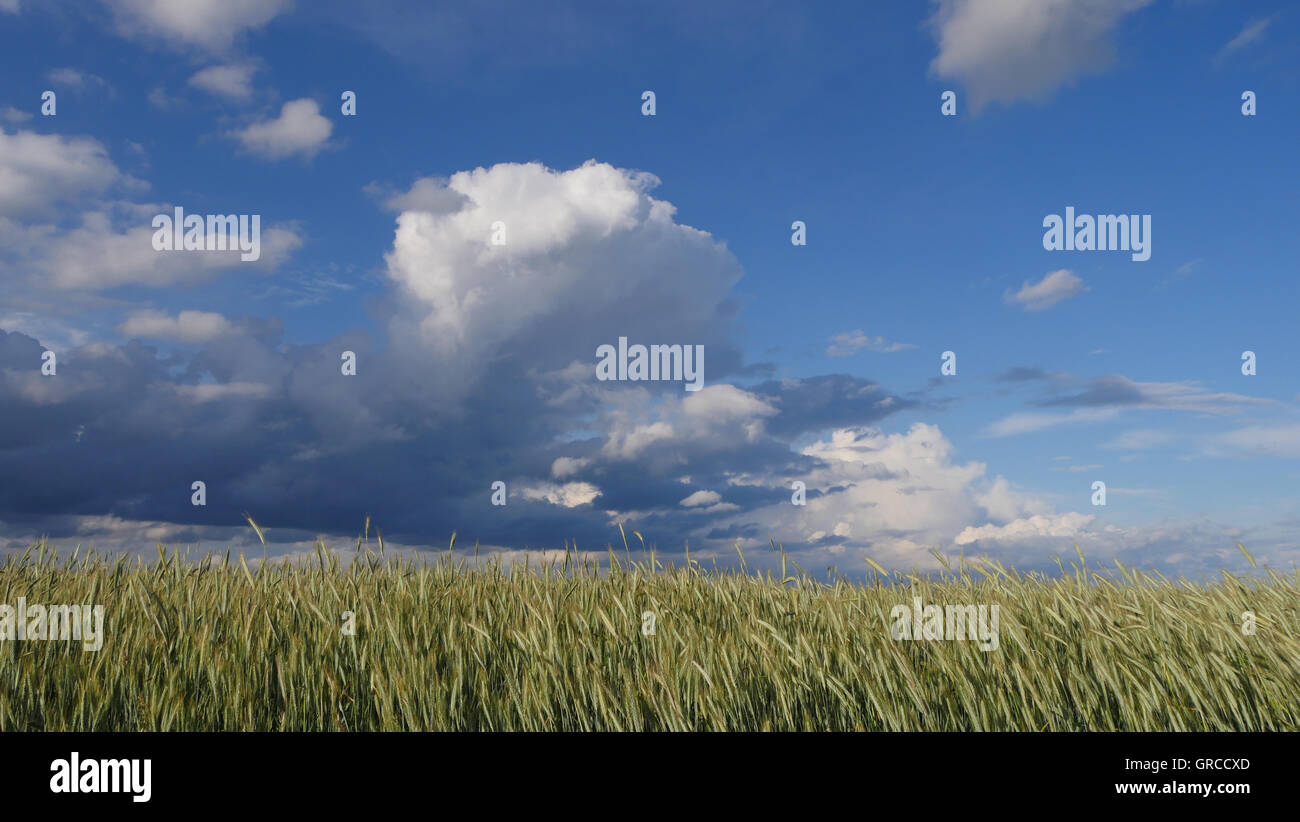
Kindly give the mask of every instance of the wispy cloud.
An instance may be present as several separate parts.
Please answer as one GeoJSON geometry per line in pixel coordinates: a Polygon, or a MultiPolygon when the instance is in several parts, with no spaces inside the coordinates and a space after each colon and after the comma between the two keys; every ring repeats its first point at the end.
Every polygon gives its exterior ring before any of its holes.
{"type": "Polygon", "coordinates": [[[1233,54],[1261,38],[1278,16],[1275,14],[1268,17],[1254,19],[1248,22],[1239,33],[1226,43],[1213,60],[1217,66],[1233,54]]]}
{"type": "Polygon", "coordinates": [[[1164,288],[1194,273],[1200,269],[1204,262],[1202,258],[1197,258],[1188,261],[1177,267],[1172,274],[1162,280],[1157,288],[1164,288]]]}
{"type": "Polygon", "coordinates": [[[851,355],[864,348],[877,353],[891,353],[916,348],[916,345],[896,342],[888,342],[882,336],[871,337],[865,334],[860,328],[854,331],[837,334],[830,338],[831,345],[826,349],[827,355],[837,357],[851,355]]]}
{"type": "Polygon", "coordinates": [[[1157,448],[1175,441],[1178,437],[1170,432],[1157,429],[1135,429],[1123,433],[1109,442],[1102,444],[1102,448],[1118,450],[1143,451],[1157,448]]]}
{"type": "MultiPolygon", "coordinates": [[[[1277,400],[1253,397],[1229,392],[1208,391],[1195,381],[1177,382],[1139,382],[1113,373],[1086,381],[1081,389],[1065,395],[1036,401],[1032,404],[1042,408],[1074,408],[1068,413],[1047,411],[1013,413],[985,428],[985,436],[999,437],[1030,433],[1062,425],[1099,422],[1115,418],[1123,411],[1131,409],[1178,411],[1226,415],[1238,412],[1245,408],[1277,406],[1277,400]]],[[[1147,431],[1113,441],[1109,447],[1135,449],[1140,444],[1156,445],[1158,439],[1147,431]]],[[[1060,375],[1055,379],[1058,384],[1068,383],[1074,379],[1067,375],[1060,375]]]]}
{"type": "Polygon", "coordinates": [[[1003,437],[1035,432],[1066,424],[1098,422],[1113,419],[1118,413],[1118,409],[1079,409],[1069,413],[1045,413],[1025,412],[1012,414],[990,425],[985,432],[988,437],[1003,437]]]}
{"type": "Polygon", "coordinates": [[[1108,374],[1089,380],[1081,391],[1035,403],[1041,407],[1127,407],[1189,411],[1221,414],[1235,412],[1243,407],[1277,405],[1277,400],[1255,397],[1229,392],[1216,392],[1205,390],[1198,381],[1164,382],[1138,382],[1118,374],[1108,374]]]}
{"type": "Polygon", "coordinates": [[[1206,453],[1213,456],[1260,456],[1293,459],[1300,458],[1300,423],[1273,426],[1255,425],[1244,427],[1219,436],[1212,440],[1206,449],[1206,453]]]}
{"type": "Polygon", "coordinates": [[[47,79],[54,84],[71,88],[77,91],[81,91],[93,88],[109,89],[109,84],[103,78],[87,72],[83,72],[69,67],[55,68],[47,73],[47,79]]]}

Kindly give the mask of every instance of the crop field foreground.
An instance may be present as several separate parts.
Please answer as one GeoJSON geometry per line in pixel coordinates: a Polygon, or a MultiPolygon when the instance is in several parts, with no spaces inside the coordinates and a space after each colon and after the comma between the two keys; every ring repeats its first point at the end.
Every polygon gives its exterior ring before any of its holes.
{"type": "Polygon", "coordinates": [[[1300,729],[1300,575],[1268,571],[1198,583],[1124,568],[1090,570],[1082,560],[1052,577],[969,560],[938,574],[877,574],[859,585],[792,576],[665,565],[620,552],[544,565],[485,562],[449,551],[422,563],[366,550],[347,566],[321,545],[313,561],[253,563],[225,554],[194,561],[160,549],[156,562],[75,554],[61,559],[43,543],[0,564],[0,602],[103,605],[102,648],[87,651],[79,641],[0,638],[0,729],[64,731],[671,730],[866,730],[1179,731],[1300,729]],[[998,647],[983,651],[977,641],[892,638],[892,610],[918,599],[929,605],[998,605],[998,647]]]}

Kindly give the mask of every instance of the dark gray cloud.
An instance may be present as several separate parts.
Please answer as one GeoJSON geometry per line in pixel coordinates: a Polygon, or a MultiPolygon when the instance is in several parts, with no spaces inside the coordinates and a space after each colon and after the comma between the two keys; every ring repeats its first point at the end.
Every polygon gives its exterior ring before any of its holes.
{"type": "MultiPolygon", "coordinates": [[[[497,361],[464,399],[471,414],[431,403],[422,382],[404,380],[416,366],[356,332],[313,346],[282,345],[278,323],[234,322],[235,331],[191,352],[170,352],[133,340],[123,345],[91,344],[60,355],[56,376],[40,375],[42,345],[30,336],[0,331],[0,474],[31,479],[0,483],[0,522],[56,536],[109,536],[114,528],[84,522],[88,518],[171,524],[166,537],[175,541],[224,539],[242,527],[244,510],[281,536],[355,532],[368,513],[391,539],[439,546],[453,530],[484,543],[516,545],[520,534],[549,546],[570,538],[596,548],[609,539],[608,511],[639,511],[638,527],[657,533],[685,534],[707,522],[707,515],[679,504],[694,491],[721,489],[729,510],[754,510],[789,498],[785,487],[728,484],[731,476],[801,476],[819,462],[790,448],[790,439],[827,426],[878,421],[906,403],[880,403],[891,395],[871,382],[841,375],[759,385],[752,393],[777,408],[759,439],[704,447],[693,441],[653,443],[634,461],[601,457],[609,438],[602,431],[574,441],[575,411],[591,410],[598,401],[580,392],[559,406],[547,401],[539,379],[512,357],[497,361]],[[601,493],[593,503],[567,508],[524,497],[523,489],[544,483],[591,482],[601,493]],[[560,479],[551,475],[558,456],[588,462],[560,479]],[[357,352],[358,375],[343,377],[339,367],[343,349],[357,352]],[[508,482],[508,506],[490,505],[491,483],[508,482]],[[191,482],[206,483],[207,506],[191,505],[191,482]]],[[[679,385],[661,389],[665,395],[682,394],[679,385]]]]}
{"type": "Polygon", "coordinates": [[[1140,384],[1118,375],[1104,375],[1088,381],[1084,390],[1064,396],[1039,401],[1034,404],[1044,407],[1087,407],[1132,406],[1151,401],[1152,397],[1140,384]]]}
{"type": "Polygon", "coordinates": [[[766,428],[775,435],[792,438],[802,434],[834,427],[871,425],[900,410],[917,407],[919,403],[889,393],[878,384],[842,373],[795,380],[775,380],[762,383],[751,389],[754,394],[770,399],[782,412],[779,417],[769,422],[766,428]]]}
{"type": "Polygon", "coordinates": [[[995,375],[994,380],[1001,382],[1024,382],[1046,380],[1052,376],[1043,369],[1036,367],[1015,366],[995,375]]]}

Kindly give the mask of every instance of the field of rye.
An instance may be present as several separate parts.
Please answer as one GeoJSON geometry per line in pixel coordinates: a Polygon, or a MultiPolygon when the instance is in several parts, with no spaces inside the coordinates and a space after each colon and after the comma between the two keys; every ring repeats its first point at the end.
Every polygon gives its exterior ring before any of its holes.
{"type": "Polygon", "coordinates": [[[152,562],[83,554],[59,558],[44,542],[0,564],[0,601],[104,605],[103,649],[91,652],[69,641],[0,641],[0,729],[53,731],[746,730],[1300,730],[1300,573],[1265,572],[1192,583],[1116,566],[1108,571],[1071,563],[1053,578],[968,559],[940,575],[879,574],[860,584],[818,582],[798,571],[782,574],[664,564],[651,553],[611,549],[606,557],[503,566],[451,548],[422,563],[366,549],[346,567],[321,544],[313,561],[262,563],[222,554],[194,561],[162,549],[152,562]],[[1000,646],[989,653],[970,641],[899,641],[890,638],[890,610],[919,596],[925,603],[1000,605],[1000,646]],[[1258,620],[1253,634],[1242,632],[1245,611],[1258,620]],[[653,612],[653,634],[643,632],[645,612],[653,612]],[[356,631],[343,630],[350,610],[356,631]]]}

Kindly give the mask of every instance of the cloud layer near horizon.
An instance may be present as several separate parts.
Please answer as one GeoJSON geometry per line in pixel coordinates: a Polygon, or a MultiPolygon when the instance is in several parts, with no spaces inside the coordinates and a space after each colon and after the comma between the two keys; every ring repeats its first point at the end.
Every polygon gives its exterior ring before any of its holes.
{"type": "MultiPolygon", "coordinates": [[[[835,563],[845,573],[861,572],[865,553],[898,566],[933,567],[932,551],[979,550],[1037,564],[1081,541],[1101,557],[1145,548],[1143,532],[1095,526],[1094,516],[1064,510],[972,462],[964,462],[938,425],[916,421],[891,434],[881,427],[900,412],[924,412],[923,404],[864,378],[839,374],[777,380],[744,359],[735,340],[740,262],[710,233],[677,221],[674,205],[653,196],[655,176],[591,161],[568,171],[510,162],[417,181],[385,199],[397,216],[383,272],[389,287],[375,308],[381,334],[350,331],[315,344],[286,345],[279,322],[191,309],[169,312],[131,303],[115,325],[127,342],[82,341],[59,349],[57,376],[40,375],[44,341],[25,333],[0,333],[0,473],[38,479],[0,485],[0,517],[13,547],[40,533],[138,549],[141,539],[176,541],[246,539],[239,524],[248,510],[290,551],[311,533],[348,534],[369,514],[396,543],[437,543],[454,529],[487,545],[551,549],[568,539],[593,549],[608,542],[618,522],[634,526],[672,552],[689,539],[697,556],[729,557],[734,542],[751,549],[779,539],[810,569],[835,563]],[[706,352],[704,389],[686,393],[681,383],[601,382],[595,378],[596,349],[621,337],[644,344],[701,345],[706,352]],[[207,506],[190,505],[194,481],[207,484],[207,506]],[[807,506],[790,503],[795,479],[806,483],[807,506]],[[509,504],[492,506],[491,487],[504,481],[509,504]],[[356,354],[356,376],[341,373],[343,352],[356,354]]],[[[68,169],[55,186],[32,186],[11,174],[0,198],[16,215],[2,226],[13,238],[60,237],[57,254],[40,241],[11,245],[12,263],[49,273],[26,286],[81,298],[128,284],[155,287],[203,280],[237,264],[215,255],[157,255],[140,225],[161,206],[124,199],[140,191],[93,140],[8,134],[19,155],[68,169]],[[54,219],[61,207],[80,220],[73,228],[54,219]]],[[[1225,397],[1174,384],[1137,384],[1114,377],[1038,403],[1092,409],[1130,397],[1133,405],[1211,409],[1225,397]]],[[[911,347],[856,332],[832,338],[844,350],[898,351],[911,347]]],[[[263,235],[272,268],[302,241],[290,226],[263,235]]]]}

